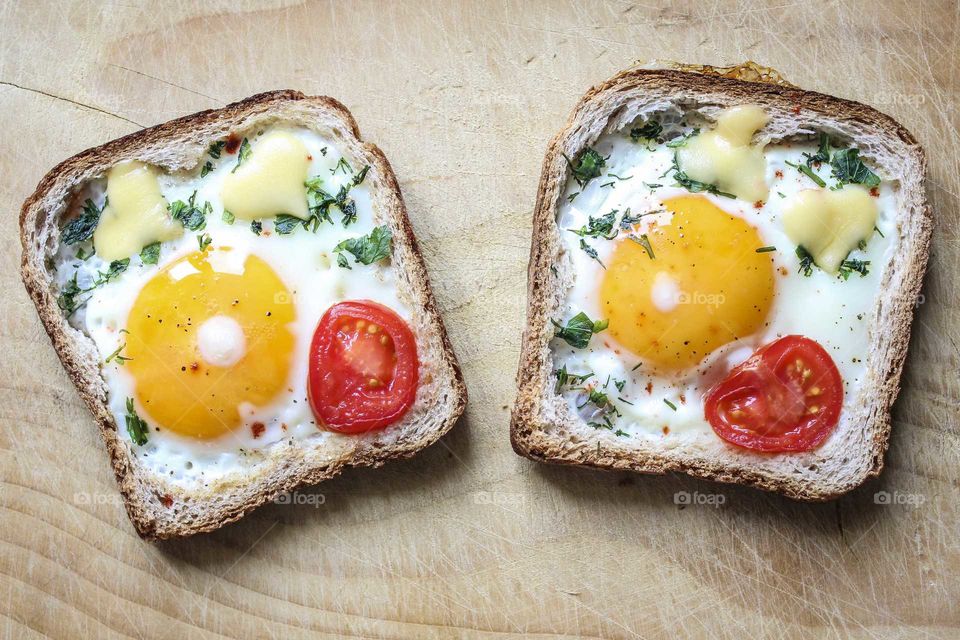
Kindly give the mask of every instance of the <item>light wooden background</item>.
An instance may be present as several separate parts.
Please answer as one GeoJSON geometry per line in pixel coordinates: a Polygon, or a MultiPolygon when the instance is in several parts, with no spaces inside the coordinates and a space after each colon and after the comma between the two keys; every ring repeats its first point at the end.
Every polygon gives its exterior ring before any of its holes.
{"type": "Polygon", "coordinates": [[[680,2],[664,5],[586,2],[174,2],[0,2],[0,365],[0,628],[3,636],[174,638],[353,636],[394,638],[501,637],[522,633],[537,637],[960,638],[960,315],[958,219],[960,124],[960,11],[955,1],[680,2]],[[886,470],[881,479],[834,503],[807,506],[762,493],[675,477],[650,478],[547,467],[514,456],[508,441],[508,417],[523,320],[531,215],[542,154],[580,94],[634,60],[655,57],[723,65],[749,59],[778,68],[797,85],[867,102],[899,118],[926,146],[930,163],[929,194],[937,219],[923,303],[919,306],[886,470]],[[414,459],[376,471],[353,471],[306,494],[321,505],[266,507],[221,532],[183,542],[152,545],[138,540],[124,513],[95,427],[58,362],[18,278],[17,211],[46,170],[69,155],[146,126],[277,87],[335,96],[352,109],[366,138],[382,146],[396,169],[471,396],[466,418],[441,442],[414,459]],[[676,506],[677,491],[721,495],[723,506],[676,506]],[[914,504],[875,505],[877,491],[914,504]]]}

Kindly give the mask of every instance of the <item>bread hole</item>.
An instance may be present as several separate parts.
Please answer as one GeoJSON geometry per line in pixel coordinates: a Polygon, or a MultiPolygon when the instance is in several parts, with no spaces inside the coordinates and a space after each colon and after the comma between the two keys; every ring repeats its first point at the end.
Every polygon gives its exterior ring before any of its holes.
{"type": "Polygon", "coordinates": [[[819,468],[817,464],[812,464],[808,466],[808,470],[815,472],[819,470],[819,468]]]}

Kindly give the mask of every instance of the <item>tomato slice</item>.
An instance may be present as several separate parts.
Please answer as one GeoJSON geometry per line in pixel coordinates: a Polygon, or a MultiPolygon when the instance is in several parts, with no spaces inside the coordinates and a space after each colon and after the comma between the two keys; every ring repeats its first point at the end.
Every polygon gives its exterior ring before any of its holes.
{"type": "Polygon", "coordinates": [[[414,335],[405,321],[392,310],[376,302],[361,300],[340,302],[328,309],[319,322],[311,342],[308,375],[308,394],[311,407],[319,422],[328,429],[344,433],[361,433],[381,429],[398,421],[413,404],[418,386],[419,363],[414,335]]]}
{"type": "Polygon", "coordinates": [[[719,436],[728,442],[751,450],[767,452],[795,452],[811,450],[822,443],[838,424],[843,398],[842,378],[832,358],[818,342],[799,335],[789,335],[761,347],[747,360],[731,370],[727,377],[709,391],[705,403],[705,417],[719,436]]]}

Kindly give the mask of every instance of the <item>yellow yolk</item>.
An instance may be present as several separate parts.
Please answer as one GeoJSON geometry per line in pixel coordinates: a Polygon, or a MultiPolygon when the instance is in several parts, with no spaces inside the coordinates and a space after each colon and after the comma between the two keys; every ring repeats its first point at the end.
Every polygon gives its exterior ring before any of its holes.
{"type": "Polygon", "coordinates": [[[665,208],[673,214],[668,223],[651,226],[646,232],[653,258],[642,245],[630,238],[620,240],[609,263],[600,290],[602,316],[609,319],[609,334],[622,345],[658,369],[676,371],[694,366],[716,349],[736,339],[750,335],[762,327],[770,311],[774,293],[774,267],[770,254],[755,252],[763,245],[756,229],[740,218],[728,214],[702,196],[683,196],[664,201],[665,208]]]}
{"type": "Polygon", "coordinates": [[[287,387],[294,337],[287,327],[296,317],[288,289],[267,263],[253,254],[241,264],[231,264],[228,247],[189,254],[164,268],[142,288],[128,317],[125,355],[131,359],[125,365],[135,380],[135,394],[151,420],[159,426],[185,436],[203,439],[218,437],[241,424],[240,404],[264,405],[287,387]]]}

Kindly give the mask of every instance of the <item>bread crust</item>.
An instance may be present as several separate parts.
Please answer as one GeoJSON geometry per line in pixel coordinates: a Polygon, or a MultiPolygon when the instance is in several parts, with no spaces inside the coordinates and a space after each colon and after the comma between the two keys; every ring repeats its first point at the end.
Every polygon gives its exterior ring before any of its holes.
{"type": "Polygon", "coordinates": [[[20,210],[20,234],[22,247],[21,276],[61,362],[97,423],[130,518],[139,536],[149,540],[183,537],[218,529],[283,493],[334,477],[348,466],[380,466],[389,460],[410,457],[445,434],[463,413],[467,400],[464,379],[435,302],[425,267],[394,172],[380,148],[363,141],[353,116],[343,104],[327,96],[307,96],[298,91],[282,90],[259,94],[216,110],[206,110],[142,130],[79,153],[49,170],[20,210]],[[260,119],[281,121],[294,115],[298,118],[318,117],[372,167],[367,178],[373,180],[383,220],[394,234],[393,253],[399,287],[404,286],[425,334],[424,345],[436,362],[437,398],[426,398],[418,414],[423,424],[408,425],[410,414],[402,421],[403,431],[395,442],[383,443],[377,434],[358,437],[353,447],[320,464],[302,456],[295,460],[272,460],[267,472],[231,488],[227,495],[207,496],[178,511],[170,494],[139,472],[128,444],[117,435],[117,425],[107,406],[107,395],[94,345],[85,335],[71,327],[57,305],[46,261],[55,253],[59,238],[59,223],[71,191],[118,162],[173,145],[190,148],[175,164],[180,168],[197,166],[208,143],[260,119]]]}
{"type": "Polygon", "coordinates": [[[890,409],[898,393],[900,376],[907,349],[914,306],[926,267],[933,218],[925,194],[926,159],[921,147],[905,128],[888,116],[859,103],[793,87],[787,83],[773,84],[675,70],[631,68],[590,89],[577,104],[563,129],[551,140],[543,162],[535,208],[528,278],[528,313],[517,378],[518,392],[511,416],[510,437],[515,453],[542,462],[656,474],[678,472],[713,481],[746,485],[779,493],[798,500],[819,501],[837,498],[880,473],[890,433],[890,409]],[[903,238],[884,277],[875,323],[884,329],[872,332],[870,361],[874,397],[867,399],[858,415],[865,418],[849,428],[864,430],[861,466],[838,482],[827,475],[813,481],[742,462],[740,458],[689,456],[597,443],[595,447],[575,435],[577,416],[565,419],[545,416],[544,405],[552,390],[549,344],[553,332],[549,321],[561,283],[551,269],[558,257],[556,213],[558,200],[570,173],[562,154],[574,157],[619,118],[632,101],[642,100],[726,106],[749,102],[759,104],[783,121],[795,120],[799,130],[812,132],[821,123],[850,130],[873,130],[889,148],[894,149],[910,174],[900,178],[908,210],[898,222],[903,238]]]}

